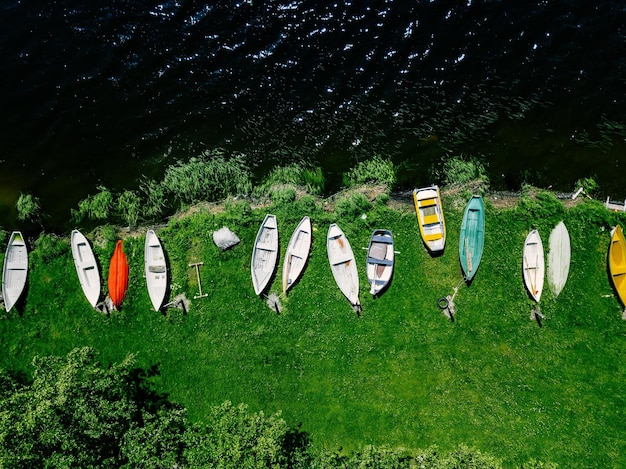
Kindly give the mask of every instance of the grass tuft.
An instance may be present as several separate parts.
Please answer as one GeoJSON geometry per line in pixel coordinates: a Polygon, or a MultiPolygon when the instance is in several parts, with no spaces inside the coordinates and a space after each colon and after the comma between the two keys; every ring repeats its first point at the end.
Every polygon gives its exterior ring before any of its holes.
{"type": "Polygon", "coordinates": [[[348,173],[344,174],[343,182],[346,187],[352,187],[365,184],[380,184],[387,185],[390,191],[395,186],[397,179],[396,170],[393,163],[389,160],[384,159],[380,156],[376,155],[370,159],[360,162],[352,169],[348,173]]]}

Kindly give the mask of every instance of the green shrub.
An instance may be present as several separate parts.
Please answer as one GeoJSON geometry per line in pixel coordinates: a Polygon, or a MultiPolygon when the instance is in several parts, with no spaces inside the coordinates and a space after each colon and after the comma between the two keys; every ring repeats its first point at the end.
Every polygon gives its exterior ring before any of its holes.
{"type": "Polygon", "coordinates": [[[445,185],[456,185],[465,184],[472,181],[480,181],[487,184],[489,179],[484,165],[477,158],[468,158],[461,156],[459,157],[454,157],[445,161],[442,167],[439,179],[443,180],[445,185]]]}
{"type": "Polygon", "coordinates": [[[62,239],[55,235],[51,234],[42,233],[35,242],[35,248],[33,251],[33,256],[37,256],[41,258],[43,262],[48,262],[55,258],[66,254],[69,250],[69,245],[63,242],[62,239]]]}
{"type": "Polygon", "coordinates": [[[72,210],[72,217],[75,222],[79,222],[85,219],[85,218],[94,221],[104,221],[109,219],[113,205],[113,195],[111,191],[104,186],[98,186],[99,193],[88,197],[78,203],[78,210],[72,210]]]}
{"type": "Polygon", "coordinates": [[[344,218],[349,220],[353,220],[370,210],[372,206],[371,202],[362,194],[357,192],[345,197],[343,197],[336,201],[335,206],[335,212],[340,218],[344,218]]]}
{"type": "Polygon", "coordinates": [[[577,180],[574,189],[576,191],[580,188],[582,188],[585,194],[589,195],[591,198],[597,192],[599,188],[598,184],[593,177],[588,177],[577,180]]]}
{"type": "Polygon", "coordinates": [[[227,199],[225,203],[225,211],[229,218],[239,220],[243,220],[247,218],[251,215],[252,211],[250,205],[247,201],[240,199],[227,199]]]}
{"type": "Polygon", "coordinates": [[[348,187],[352,187],[364,184],[385,184],[391,189],[395,184],[397,180],[396,171],[392,161],[384,160],[381,156],[376,155],[370,159],[360,162],[352,169],[343,176],[343,184],[348,187]]]}
{"type": "Polygon", "coordinates": [[[221,151],[215,150],[210,152],[206,152],[200,156],[192,158],[187,162],[180,162],[167,168],[162,184],[165,192],[170,194],[181,203],[190,204],[202,201],[213,201],[222,199],[229,195],[248,194],[251,189],[251,177],[250,172],[246,167],[242,158],[238,157],[226,158],[221,151]]]}
{"type": "Polygon", "coordinates": [[[296,192],[294,188],[290,187],[285,187],[280,189],[275,189],[272,193],[272,199],[273,205],[278,206],[282,206],[287,205],[293,203],[296,199],[296,192]]]}
{"type": "Polygon", "coordinates": [[[150,219],[155,219],[161,216],[166,206],[166,199],[165,190],[162,184],[154,180],[145,180],[140,185],[140,190],[143,194],[142,200],[144,200],[143,211],[145,218],[150,219]]]}
{"type": "Polygon", "coordinates": [[[519,214],[533,221],[549,222],[554,225],[563,218],[565,211],[564,205],[553,193],[545,191],[538,191],[535,196],[523,192],[516,209],[519,214]]]}
{"type": "Polygon", "coordinates": [[[277,186],[292,185],[296,187],[304,188],[308,192],[315,195],[319,195],[323,192],[325,185],[325,180],[321,168],[298,163],[294,163],[286,166],[275,167],[254,190],[254,195],[258,197],[263,195],[267,195],[271,193],[273,187],[277,186]]]}
{"type": "Polygon", "coordinates": [[[117,207],[119,213],[122,220],[131,227],[136,227],[138,221],[141,208],[141,198],[135,191],[125,190],[119,197],[117,207]]]}
{"type": "Polygon", "coordinates": [[[21,193],[20,194],[16,204],[17,212],[17,219],[21,221],[37,221],[40,217],[40,208],[41,210],[39,199],[31,194],[25,193],[27,194],[21,193]]]}

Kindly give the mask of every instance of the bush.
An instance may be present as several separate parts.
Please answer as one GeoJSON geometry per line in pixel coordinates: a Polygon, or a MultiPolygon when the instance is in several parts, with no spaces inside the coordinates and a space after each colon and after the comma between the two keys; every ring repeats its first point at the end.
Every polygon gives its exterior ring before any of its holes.
{"type": "Polygon", "coordinates": [[[585,194],[589,195],[591,197],[596,193],[599,188],[598,184],[593,177],[589,177],[585,178],[582,178],[577,181],[573,190],[576,191],[580,188],[582,188],[585,194]]]}
{"type": "Polygon", "coordinates": [[[370,210],[372,206],[371,202],[362,194],[357,192],[345,197],[339,199],[335,204],[335,211],[338,216],[349,220],[353,220],[364,213],[370,210]]]}
{"type": "Polygon", "coordinates": [[[248,194],[251,189],[251,178],[249,170],[245,167],[243,159],[238,157],[226,158],[220,150],[206,152],[200,156],[192,158],[187,162],[180,162],[167,168],[162,184],[165,192],[170,194],[180,202],[184,204],[190,204],[202,201],[213,201],[222,199],[229,195],[248,194]]]}
{"type": "Polygon", "coordinates": [[[131,227],[136,227],[138,221],[141,208],[141,198],[135,191],[127,190],[122,193],[119,197],[117,206],[119,214],[122,220],[131,227]]]}
{"type": "Polygon", "coordinates": [[[95,221],[104,221],[109,219],[113,205],[113,195],[111,191],[104,186],[98,186],[98,193],[79,202],[78,206],[78,210],[72,210],[72,217],[74,221],[78,223],[86,218],[95,221]]]}
{"type": "Polygon", "coordinates": [[[343,184],[348,187],[352,187],[365,184],[385,184],[391,189],[395,184],[397,180],[396,171],[393,162],[386,160],[376,154],[372,159],[360,162],[356,166],[343,176],[343,184]]]}
{"type": "Polygon", "coordinates": [[[472,181],[479,181],[483,183],[488,183],[489,179],[484,165],[477,158],[467,158],[462,156],[460,157],[454,157],[445,161],[438,179],[443,180],[445,185],[456,185],[465,184],[472,181]]]}
{"type": "Polygon", "coordinates": [[[147,219],[156,219],[162,215],[166,205],[166,201],[165,190],[162,184],[153,180],[145,180],[140,185],[140,190],[143,194],[142,200],[144,201],[143,212],[147,219]]]}
{"type": "Polygon", "coordinates": [[[64,255],[66,255],[69,250],[68,244],[63,242],[57,235],[42,233],[35,242],[35,248],[32,254],[34,256],[38,256],[46,263],[55,258],[64,255]]]}
{"type": "Polygon", "coordinates": [[[20,193],[19,197],[16,204],[17,212],[17,219],[21,221],[35,221],[39,220],[40,216],[40,206],[39,199],[31,194],[20,193]]]}
{"type": "Polygon", "coordinates": [[[550,222],[554,225],[562,219],[565,213],[565,209],[562,203],[553,193],[545,191],[538,191],[534,197],[530,194],[523,191],[516,209],[520,214],[531,220],[540,220],[544,222],[550,222]]]}
{"type": "Polygon", "coordinates": [[[296,191],[291,187],[286,187],[272,191],[272,199],[273,205],[277,206],[281,206],[288,205],[292,203],[296,200],[296,191]]]}
{"type": "Polygon", "coordinates": [[[291,185],[297,187],[303,188],[308,192],[315,195],[319,195],[323,192],[325,185],[325,180],[321,168],[298,163],[294,163],[289,165],[274,168],[254,190],[254,196],[258,196],[270,194],[273,187],[278,186],[291,185]]]}

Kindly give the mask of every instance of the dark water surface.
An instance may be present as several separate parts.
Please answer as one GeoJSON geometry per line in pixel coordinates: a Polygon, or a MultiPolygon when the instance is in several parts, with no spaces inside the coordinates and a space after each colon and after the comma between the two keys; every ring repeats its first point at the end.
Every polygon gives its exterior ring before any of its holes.
{"type": "Polygon", "coordinates": [[[52,225],[70,218],[69,209],[101,184],[113,188],[134,188],[142,176],[160,178],[164,166],[216,146],[243,152],[259,176],[272,165],[304,160],[321,163],[332,186],[342,171],[376,152],[403,166],[403,183],[408,187],[430,183],[429,169],[451,155],[477,155],[487,164],[494,188],[516,189],[523,181],[570,191],[580,177],[594,176],[604,192],[618,198],[626,197],[623,180],[626,163],[626,1],[537,1],[532,2],[419,0],[355,1],[194,1],[96,0],[84,1],[0,0],[0,225],[14,225],[13,207],[20,192],[30,192],[39,197],[52,225]]]}

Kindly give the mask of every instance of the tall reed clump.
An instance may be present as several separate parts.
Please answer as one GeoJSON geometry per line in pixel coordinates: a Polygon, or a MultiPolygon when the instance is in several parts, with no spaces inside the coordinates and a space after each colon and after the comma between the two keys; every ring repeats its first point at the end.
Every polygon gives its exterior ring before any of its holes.
{"type": "Polygon", "coordinates": [[[94,221],[106,221],[110,218],[114,203],[114,197],[112,191],[104,186],[98,186],[98,190],[99,192],[84,199],[79,202],[77,210],[72,209],[71,212],[73,221],[78,222],[87,219],[94,221]]]}
{"type": "Polygon", "coordinates": [[[41,206],[38,198],[28,193],[20,193],[19,197],[16,203],[17,215],[17,219],[20,221],[29,221],[34,222],[39,221],[41,214],[41,206]]]}
{"type": "Polygon", "coordinates": [[[313,195],[319,195],[323,193],[325,186],[325,179],[321,167],[300,163],[293,163],[288,165],[273,168],[272,170],[255,189],[253,193],[257,197],[263,195],[270,195],[276,186],[290,185],[303,188],[309,193],[313,195]]]}
{"type": "Polygon", "coordinates": [[[348,187],[352,187],[365,184],[382,184],[387,185],[390,191],[396,183],[397,179],[396,169],[392,161],[383,159],[380,155],[374,155],[371,159],[359,162],[356,166],[343,176],[343,184],[348,187]]]}
{"type": "Polygon", "coordinates": [[[137,192],[130,190],[126,190],[120,194],[117,203],[117,211],[119,216],[125,223],[131,227],[137,226],[140,214],[142,202],[141,198],[137,192]]]}
{"type": "Polygon", "coordinates": [[[188,162],[180,162],[167,168],[162,183],[165,193],[172,196],[181,204],[190,204],[202,201],[213,201],[222,199],[231,194],[249,194],[252,188],[250,172],[241,156],[234,156],[226,158],[222,150],[212,150],[204,153],[200,156],[191,158],[188,162]]]}
{"type": "Polygon", "coordinates": [[[460,156],[445,160],[441,168],[434,171],[437,178],[443,181],[445,185],[460,185],[475,182],[479,183],[481,187],[487,188],[489,183],[489,178],[485,167],[481,161],[476,158],[470,157],[460,156]]]}

